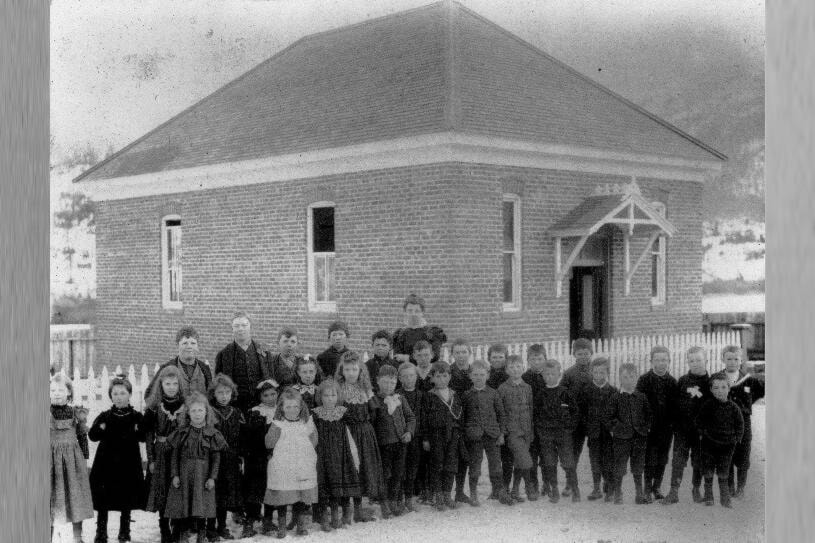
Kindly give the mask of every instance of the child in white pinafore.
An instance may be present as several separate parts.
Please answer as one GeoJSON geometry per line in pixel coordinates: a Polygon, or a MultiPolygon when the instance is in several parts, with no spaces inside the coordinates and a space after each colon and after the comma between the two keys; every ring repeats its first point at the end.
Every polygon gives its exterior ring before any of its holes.
{"type": "Polygon", "coordinates": [[[318,502],[317,476],[316,463],[317,431],[308,409],[299,392],[289,387],[280,395],[275,416],[265,438],[267,448],[273,448],[274,452],[268,463],[267,476],[267,488],[264,503],[278,508],[278,539],[286,536],[287,527],[285,522],[287,506],[291,503],[293,517],[297,522],[297,535],[307,535],[306,512],[311,504],[318,502]]]}

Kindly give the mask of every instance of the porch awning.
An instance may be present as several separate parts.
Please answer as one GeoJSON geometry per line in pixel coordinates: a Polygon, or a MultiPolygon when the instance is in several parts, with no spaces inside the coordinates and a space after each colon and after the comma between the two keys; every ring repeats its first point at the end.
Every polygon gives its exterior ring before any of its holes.
{"type": "Polygon", "coordinates": [[[588,197],[563,218],[550,228],[550,234],[554,237],[579,237],[591,235],[607,224],[617,225],[622,229],[627,229],[631,236],[636,231],[647,231],[657,229],[666,235],[673,236],[676,229],[666,218],[641,196],[637,186],[625,185],[617,189],[621,193],[610,193],[616,189],[612,187],[598,188],[593,195],[588,197]]]}
{"type": "Polygon", "coordinates": [[[624,185],[608,185],[597,187],[592,195],[587,198],[549,229],[549,234],[555,238],[555,252],[556,296],[560,297],[562,293],[562,282],[589,237],[605,225],[613,225],[622,229],[624,240],[625,294],[629,295],[631,279],[639,266],[644,261],[654,242],[660,235],[673,236],[677,229],[665,218],[664,213],[658,210],[643,197],[635,181],[624,185]],[[637,234],[648,235],[649,239],[632,268],[630,260],[630,238],[637,234]],[[562,262],[562,238],[580,238],[564,262],[562,262]]]}

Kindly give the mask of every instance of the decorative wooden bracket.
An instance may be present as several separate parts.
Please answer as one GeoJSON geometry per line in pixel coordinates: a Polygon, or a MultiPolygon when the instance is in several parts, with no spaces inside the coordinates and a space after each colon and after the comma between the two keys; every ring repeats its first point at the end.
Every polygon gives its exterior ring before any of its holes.
{"type": "Polygon", "coordinates": [[[577,243],[568,256],[565,263],[562,266],[562,237],[555,237],[555,269],[556,299],[562,296],[562,284],[571,267],[588,239],[589,233],[580,237],[577,243]]]}
{"type": "Polygon", "coordinates": [[[650,251],[653,244],[660,235],[674,236],[675,228],[662,213],[653,208],[643,197],[633,176],[630,184],[622,185],[612,185],[598,186],[592,195],[550,229],[550,234],[555,240],[555,265],[556,297],[561,297],[563,281],[590,236],[606,225],[614,225],[623,233],[624,243],[624,277],[625,281],[624,294],[629,296],[631,279],[650,251]],[[636,227],[656,227],[633,267],[631,266],[630,243],[636,227]],[[563,263],[563,237],[578,238],[577,243],[563,263]]]}
{"type": "Polygon", "coordinates": [[[624,288],[624,294],[629,296],[631,281],[638,268],[642,263],[650,252],[653,244],[662,233],[658,230],[651,233],[645,246],[632,269],[630,262],[630,241],[631,235],[628,231],[624,231],[623,235],[624,247],[624,277],[625,281],[624,288]]]}

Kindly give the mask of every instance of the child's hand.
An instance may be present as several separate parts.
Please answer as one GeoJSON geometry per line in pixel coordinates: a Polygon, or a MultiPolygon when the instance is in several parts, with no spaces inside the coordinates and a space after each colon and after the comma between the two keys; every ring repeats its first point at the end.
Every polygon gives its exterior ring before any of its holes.
{"type": "Polygon", "coordinates": [[[215,482],[214,479],[210,478],[206,480],[205,485],[206,490],[213,490],[215,486],[215,482]]]}
{"type": "Polygon", "coordinates": [[[423,441],[422,446],[424,451],[430,451],[430,445],[428,441],[423,441]]]}
{"type": "Polygon", "coordinates": [[[408,443],[411,441],[412,437],[410,433],[411,432],[406,432],[406,433],[402,435],[401,439],[403,443],[408,443]]]}
{"type": "Polygon", "coordinates": [[[154,473],[155,471],[155,462],[150,462],[148,465],[149,474],[150,473],[154,473]]]}
{"type": "Polygon", "coordinates": [[[104,422],[100,424],[100,428],[101,430],[105,430],[106,428],[106,422],[105,424],[104,422]]]}
{"type": "Polygon", "coordinates": [[[395,354],[394,357],[397,360],[401,362],[409,362],[410,360],[410,356],[406,354],[395,354]]]}
{"type": "Polygon", "coordinates": [[[172,480],[172,484],[174,488],[180,488],[180,477],[178,476],[174,476],[172,480]]]}

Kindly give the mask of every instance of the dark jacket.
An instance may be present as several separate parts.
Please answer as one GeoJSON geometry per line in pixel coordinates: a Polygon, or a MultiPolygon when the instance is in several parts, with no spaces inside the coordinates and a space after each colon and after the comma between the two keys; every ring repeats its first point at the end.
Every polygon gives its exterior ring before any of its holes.
{"type": "Polygon", "coordinates": [[[607,431],[608,426],[607,422],[608,406],[617,389],[608,383],[601,387],[597,387],[593,382],[590,386],[583,388],[582,393],[578,400],[581,421],[586,431],[587,438],[596,438],[600,436],[603,431],[607,431]]]}
{"type": "Polygon", "coordinates": [[[414,441],[421,436],[424,416],[424,401],[425,392],[417,387],[412,391],[398,390],[398,393],[405,399],[411,410],[416,420],[415,425],[414,441]]]}
{"type": "Polygon", "coordinates": [[[673,413],[674,429],[686,433],[692,433],[696,431],[694,421],[702,404],[707,400],[713,398],[710,389],[710,376],[707,372],[703,375],[696,375],[691,373],[687,373],[679,378],[677,387],[678,391],[673,413]]]}
{"type": "MultiPolygon", "coordinates": [[[[746,423],[749,421],[752,413],[752,405],[757,401],[765,396],[765,385],[764,380],[749,374],[739,371],[739,376],[737,381],[730,388],[729,397],[740,409],[746,423]]],[[[726,372],[723,370],[715,375],[726,378],[726,372]]]]}
{"type": "Polygon", "coordinates": [[[672,412],[672,406],[677,403],[678,385],[676,379],[667,372],[662,376],[658,376],[652,369],[640,376],[637,383],[636,389],[647,396],[652,415],[652,432],[658,430],[670,431],[673,427],[672,412]]]}
{"type": "Polygon", "coordinates": [[[505,434],[512,436],[521,437],[526,436],[532,439],[533,435],[532,410],[532,390],[530,385],[521,380],[520,384],[513,384],[509,379],[499,386],[497,393],[503,404],[505,415],[505,434]]]}
{"type": "Polygon", "coordinates": [[[384,398],[379,393],[370,400],[372,422],[377,436],[377,440],[380,446],[400,442],[403,435],[408,431],[412,438],[416,432],[416,418],[412,411],[408,402],[401,394],[397,393],[393,395],[399,397],[400,403],[392,414],[388,414],[388,408],[384,398]]]}
{"type": "Polygon", "coordinates": [[[580,365],[576,363],[565,370],[561,380],[560,385],[565,387],[575,398],[579,398],[585,388],[592,384],[591,364],[580,365]]]}
{"type": "Polygon", "coordinates": [[[257,367],[245,363],[246,357],[241,348],[233,341],[221,350],[215,357],[215,374],[223,373],[231,378],[238,388],[238,396],[234,403],[244,411],[254,404],[257,384],[271,377],[270,353],[252,339],[250,346],[257,358],[258,363],[257,367]],[[246,376],[245,382],[240,382],[236,377],[236,366],[239,362],[244,364],[243,372],[246,376]]]}
{"type": "Polygon", "coordinates": [[[435,387],[432,378],[432,374],[428,373],[424,378],[418,375],[417,376],[416,388],[426,393],[432,391],[435,387]]]}
{"type": "Polygon", "coordinates": [[[630,439],[639,435],[643,437],[647,436],[651,423],[651,413],[647,397],[642,393],[636,390],[632,393],[618,392],[613,395],[608,405],[606,420],[607,427],[615,439],[630,439]]]}
{"type": "Polygon", "coordinates": [[[388,356],[385,358],[379,358],[374,356],[366,361],[366,366],[369,374],[370,380],[373,390],[375,393],[379,391],[377,380],[378,373],[380,368],[386,365],[390,365],[398,370],[399,362],[388,356]]]}
{"type": "MultiPolygon", "coordinates": [[[[269,366],[271,368],[270,377],[279,385],[281,393],[286,387],[296,385],[299,381],[296,371],[299,363],[304,358],[295,354],[293,363],[291,367],[288,366],[279,352],[278,354],[270,355],[269,366]]],[[[318,383],[321,378],[321,373],[319,365],[317,367],[317,374],[315,378],[315,383],[318,383]]]]}
{"type": "Polygon", "coordinates": [[[536,383],[539,385],[545,386],[543,379],[542,373],[533,372],[530,368],[522,374],[522,379],[534,389],[535,386],[537,386],[536,383]]]}
{"type": "Polygon", "coordinates": [[[462,423],[465,438],[469,440],[478,440],[485,436],[496,439],[505,432],[505,414],[503,404],[497,392],[486,385],[481,391],[471,388],[464,393],[462,397],[463,410],[462,423]]]}
{"type": "Polygon", "coordinates": [[[430,434],[440,435],[447,439],[452,435],[453,429],[460,429],[460,419],[463,411],[460,396],[450,388],[451,399],[449,404],[445,403],[434,391],[428,392],[424,395],[424,403],[422,427],[421,433],[426,440],[430,434]]]}
{"type": "Polygon", "coordinates": [[[505,368],[496,369],[490,368],[488,379],[486,384],[491,388],[497,390],[499,386],[509,378],[508,374],[506,373],[505,368]]]}
{"type": "Polygon", "coordinates": [[[549,388],[542,381],[533,387],[533,419],[536,434],[544,438],[550,438],[559,437],[562,432],[567,431],[571,432],[576,428],[579,416],[578,403],[567,389],[561,385],[549,388]]]}
{"type": "Polygon", "coordinates": [[[451,364],[451,375],[449,385],[450,388],[454,390],[460,395],[462,394],[473,386],[472,382],[469,377],[469,369],[465,371],[458,368],[453,361],[451,364]]]}
{"type": "Polygon", "coordinates": [[[340,351],[336,350],[332,345],[330,347],[315,357],[323,375],[326,378],[335,376],[336,369],[342,354],[348,351],[347,347],[340,351]]]}
{"type": "Polygon", "coordinates": [[[741,441],[744,431],[744,421],[741,410],[737,404],[731,400],[722,402],[714,398],[706,401],[699,410],[695,420],[700,435],[718,444],[735,444],[741,441]]]}
{"type": "MultiPolygon", "coordinates": [[[[178,357],[176,357],[161,365],[146,388],[144,394],[145,399],[149,398],[151,392],[157,381],[161,370],[168,366],[173,365],[179,368],[180,373],[186,371],[180,367],[181,363],[178,357]]],[[[194,364],[199,367],[204,377],[206,390],[201,392],[206,395],[212,380],[212,372],[208,364],[196,358],[194,364]]]]}

